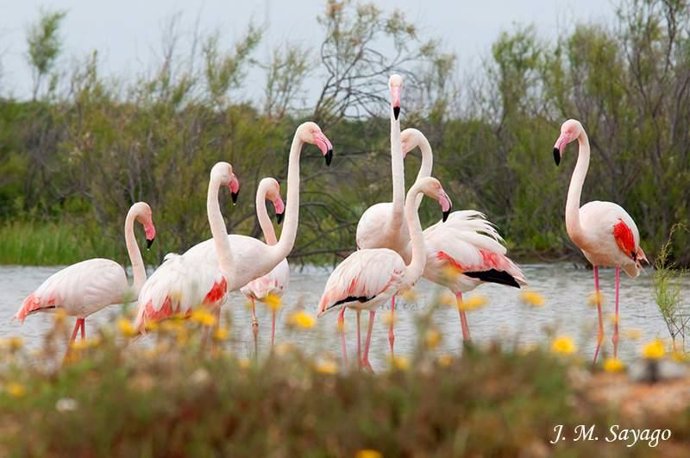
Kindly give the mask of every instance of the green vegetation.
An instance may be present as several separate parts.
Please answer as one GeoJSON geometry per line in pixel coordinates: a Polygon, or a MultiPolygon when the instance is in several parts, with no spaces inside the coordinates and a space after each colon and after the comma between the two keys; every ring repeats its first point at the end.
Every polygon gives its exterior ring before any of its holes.
{"type": "MultiPolygon", "coordinates": [[[[227,213],[229,230],[258,235],[251,195],[263,175],[285,179],[287,151],[296,125],[305,118],[318,122],[334,143],[336,155],[331,169],[326,169],[310,147],[304,152],[300,232],[292,256],[301,262],[330,262],[354,248],[354,229],[361,212],[370,204],[391,199],[386,81],[394,70],[405,76],[402,125],[421,129],[430,140],[436,156],[435,175],[444,182],[458,208],[477,208],[499,226],[515,255],[532,258],[579,257],[563,229],[563,206],[576,151],[571,146],[560,169],[554,166],[550,152],[561,122],[570,117],[583,121],[592,145],[592,160],[583,200],[610,200],[623,205],[638,223],[645,251],[654,258],[674,223],[687,224],[690,198],[690,90],[690,9],[687,1],[625,0],[613,25],[578,24],[564,31],[556,41],[545,42],[530,26],[521,26],[498,37],[485,64],[470,81],[459,77],[455,56],[433,39],[425,39],[400,11],[386,12],[372,4],[329,0],[318,18],[323,31],[322,45],[315,50],[289,43],[274,50],[269,61],[256,64],[255,50],[263,37],[253,25],[230,47],[219,33],[196,34],[188,52],[174,20],[165,32],[167,40],[156,68],[120,81],[102,74],[97,50],[69,68],[60,68],[62,12],[43,11],[27,37],[34,78],[34,101],[22,101],[0,96],[0,219],[27,223],[5,225],[3,231],[40,229],[44,222],[75,229],[88,241],[104,236],[124,259],[120,230],[128,206],[139,199],[151,203],[161,239],[155,254],[183,250],[209,235],[203,205],[208,169],[221,158],[232,162],[243,185],[242,202],[227,213]],[[243,93],[249,68],[264,69],[265,81],[263,100],[247,100],[243,93]],[[315,103],[303,104],[306,82],[319,86],[315,103]]],[[[5,255],[18,236],[0,237],[1,262],[66,263],[74,258],[68,256],[45,259],[5,255]]],[[[670,251],[677,266],[690,266],[689,233],[678,233],[670,251]]],[[[85,247],[80,254],[100,257],[112,252],[96,244],[85,247]]],[[[419,161],[413,157],[407,161],[407,182],[413,181],[419,161]]],[[[69,243],[70,231],[54,233],[55,245],[69,243]]]]}

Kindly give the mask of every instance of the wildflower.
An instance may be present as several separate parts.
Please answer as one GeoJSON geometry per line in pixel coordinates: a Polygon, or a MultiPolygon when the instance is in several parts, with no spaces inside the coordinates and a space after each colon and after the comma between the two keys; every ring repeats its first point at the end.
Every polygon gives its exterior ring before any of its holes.
{"type": "Polygon", "coordinates": [[[458,305],[459,310],[464,311],[471,311],[479,309],[486,305],[488,301],[486,296],[480,295],[474,295],[466,299],[463,299],[458,305]]]}
{"type": "Polygon", "coordinates": [[[53,316],[55,325],[62,325],[64,322],[67,316],[67,314],[65,310],[61,308],[57,308],[55,309],[54,318],[53,316]]]}
{"type": "Polygon", "coordinates": [[[615,316],[617,315],[613,313],[611,314],[609,314],[608,319],[611,323],[612,324],[616,325],[619,321],[619,317],[615,316]]]}
{"type": "Polygon", "coordinates": [[[282,307],[282,302],[281,297],[275,294],[271,293],[269,294],[268,294],[264,300],[265,303],[271,311],[276,312],[282,307]]]}
{"type": "Polygon", "coordinates": [[[124,318],[120,318],[117,322],[118,329],[123,336],[128,337],[133,337],[138,333],[132,324],[129,319],[124,318]]]}
{"type": "Polygon", "coordinates": [[[388,311],[383,315],[382,319],[383,323],[387,326],[394,325],[397,321],[397,319],[393,311],[388,311]]]}
{"type": "Polygon", "coordinates": [[[559,336],[552,341],[551,346],[551,351],[558,354],[569,355],[575,353],[577,349],[575,344],[573,340],[568,336],[559,336]]]}
{"type": "Polygon", "coordinates": [[[418,295],[414,288],[409,288],[404,291],[401,294],[402,299],[403,299],[407,302],[416,302],[418,298],[418,295]]]}
{"type": "Polygon", "coordinates": [[[338,371],[338,367],[335,361],[331,359],[322,359],[317,362],[315,366],[315,370],[321,374],[332,375],[336,374],[338,371]]]}
{"type": "Polygon", "coordinates": [[[439,304],[449,306],[456,306],[457,304],[456,298],[454,294],[449,291],[445,291],[439,295],[438,300],[439,304]]]}
{"type": "Polygon", "coordinates": [[[205,308],[200,308],[195,310],[191,313],[190,320],[193,322],[199,323],[203,326],[211,327],[215,325],[217,321],[215,316],[205,308]]]}
{"type": "Polygon", "coordinates": [[[674,361],[682,363],[688,361],[688,356],[686,353],[674,349],[671,354],[671,356],[674,361]]]}
{"type": "Polygon", "coordinates": [[[13,352],[20,350],[23,346],[23,339],[17,336],[13,336],[8,338],[1,341],[1,346],[13,352]]]}
{"type": "Polygon", "coordinates": [[[402,356],[395,355],[390,358],[390,364],[392,368],[397,370],[404,371],[409,369],[410,363],[407,358],[402,356]]]}
{"type": "Polygon", "coordinates": [[[453,361],[453,356],[450,354],[443,354],[438,356],[437,361],[439,365],[443,367],[447,367],[451,365],[453,361]]]}
{"type": "Polygon", "coordinates": [[[82,340],[76,340],[71,342],[69,345],[71,350],[79,351],[88,349],[90,347],[90,343],[89,341],[85,339],[80,339],[82,340]]]}
{"type": "Polygon", "coordinates": [[[521,300],[526,304],[536,308],[541,307],[545,304],[545,300],[543,296],[537,292],[528,290],[520,293],[521,300]]]}
{"type": "Polygon", "coordinates": [[[461,272],[458,268],[453,266],[454,265],[446,265],[442,270],[442,276],[445,280],[449,281],[453,281],[459,276],[461,272]]]}
{"type": "Polygon", "coordinates": [[[606,372],[615,373],[623,371],[625,367],[624,363],[620,359],[616,358],[608,358],[603,362],[603,367],[606,372]]]}
{"type": "Polygon", "coordinates": [[[442,339],[441,333],[435,328],[431,328],[426,331],[424,338],[425,345],[429,349],[435,349],[440,343],[442,339]]]}
{"type": "Polygon", "coordinates": [[[227,328],[223,327],[217,327],[214,331],[212,336],[214,340],[220,342],[225,341],[228,339],[229,335],[229,331],[227,328]]]}
{"type": "Polygon", "coordinates": [[[78,407],[78,403],[75,399],[71,398],[60,398],[56,403],[55,407],[58,412],[62,412],[75,411],[78,407]]]}
{"type": "Polygon", "coordinates": [[[314,327],[316,323],[316,320],[313,315],[309,314],[303,310],[298,311],[294,312],[288,317],[288,323],[292,326],[303,329],[309,329],[314,327]]]}
{"type": "Polygon", "coordinates": [[[656,339],[651,342],[647,343],[642,350],[642,356],[646,359],[652,359],[654,360],[663,358],[665,354],[665,348],[663,343],[660,339],[656,339]]]}
{"type": "Polygon", "coordinates": [[[251,361],[247,358],[239,358],[238,360],[238,364],[240,368],[244,369],[248,369],[250,367],[251,363],[251,361]]]}
{"type": "Polygon", "coordinates": [[[346,329],[346,327],[345,320],[340,321],[339,319],[337,322],[337,331],[341,333],[345,331],[346,329]]]}
{"type": "Polygon", "coordinates": [[[623,331],[624,337],[630,340],[638,340],[640,339],[642,335],[642,331],[639,329],[635,328],[631,328],[623,331]]]}
{"type": "Polygon", "coordinates": [[[289,353],[293,351],[295,347],[292,343],[286,342],[281,342],[274,347],[273,351],[274,351],[276,355],[281,356],[287,355],[289,353]]]}
{"type": "Polygon", "coordinates": [[[383,456],[379,451],[371,449],[364,449],[357,451],[355,455],[355,458],[383,458],[383,456]]]}
{"type": "Polygon", "coordinates": [[[11,382],[6,385],[5,390],[11,397],[18,398],[25,396],[26,392],[26,388],[22,384],[15,382],[11,382]]]}
{"type": "Polygon", "coordinates": [[[154,321],[150,321],[145,324],[145,330],[148,332],[156,332],[160,329],[159,324],[159,323],[154,321]]]}
{"type": "Polygon", "coordinates": [[[602,305],[604,304],[604,295],[600,292],[602,291],[593,291],[588,297],[588,304],[592,306],[596,306],[597,304],[602,305]]]}

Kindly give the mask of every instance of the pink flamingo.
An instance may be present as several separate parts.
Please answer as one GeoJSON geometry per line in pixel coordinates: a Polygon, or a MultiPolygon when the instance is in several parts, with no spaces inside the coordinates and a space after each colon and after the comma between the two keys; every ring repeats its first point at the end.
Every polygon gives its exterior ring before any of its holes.
{"type": "Polygon", "coordinates": [[[133,272],[133,285],[129,286],[125,269],[116,262],[108,259],[96,258],[83,261],[69,266],[53,274],[25,299],[14,317],[23,322],[27,315],[38,312],[54,311],[59,308],[64,310],[68,315],[78,317],[69,342],[75,341],[79,329],[81,331],[81,339],[85,339],[85,318],[109,305],[125,303],[136,299],[146,279],[146,271],[134,232],[134,221],[139,222],[144,228],[148,248],[153,243],[156,233],[152,218],[152,210],[146,202],[136,202],[129,210],[124,223],[125,241],[133,272]]]}
{"type": "MultiPolygon", "coordinates": [[[[140,328],[149,320],[159,320],[180,312],[185,313],[197,305],[209,301],[204,298],[210,293],[219,306],[227,292],[238,290],[253,280],[267,274],[288,256],[294,244],[298,224],[300,175],[299,160],[304,143],[314,144],[320,149],[328,166],[331,161],[333,152],[331,143],[315,122],[305,122],[297,128],[291,145],[287,178],[288,196],[285,213],[285,226],[277,243],[271,245],[249,236],[226,233],[227,244],[215,236],[192,247],[180,256],[171,256],[176,262],[170,265],[167,260],[151,277],[142,290],[139,300],[139,314],[135,324],[140,328]],[[222,292],[215,293],[215,287],[221,287],[222,292]],[[199,283],[203,271],[205,282],[199,283]],[[186,283],[186,289],[179,288],[186,283]]],[[[225,227],[218,203],[209,199],[207,206],[211,229],[225,227]]]]}
{"type": "MultiPolygon", "coordinates": [[[[399,112],[400,114],[400,98],[403,81],[401,76],[394,74],[389,79],[389,85],[391,108],[391,114],[390,118],[391,166],[393,190],[393,201],[374,204],[363,213],[358,223],[356,231],[356,241],[358,249],[383,248],[388,248],[405,256],[405,261],[409,263],[409,257],[406,253],[406,248],[410,241],[404,213],[405,186],[403,156],[401,148],[399,112]]],[[[389,330],[389,342],[392,353],[394,345],[394,325],[395,297],[394,294],[391,298],[391,322],[389,330]]],[[[344,324],[342,315],[339,321],[339,325],[344,324]]]]}
{"type": "Polygon", "coordinates": [[[571,119],[564,122],[561,127],[561,132],[554,146],[553,153],[555,162],[558,166],[568,144],[577,139],[579,147],[577,162],[571,180],[567,196],[565,215],[567,234],[593,266],[595,289],[597,299],[598,327],[597,345],[593,361],[596,362],[604,335],[601,303],[599,299],[600,295],[598,271],[598,266],[615,266],[615,310],[614,333],[612,340],[614,347],[614,358],[617,357],[619,334],[619,289],[621,268],[631,277],[637,277],[642,269],[641,262],[648,262],[640,244],[639,232],[635,223],[628,213],[619,205],[611,202],[591,201],[580,207],[581,193],[589,164],[590,148],[587,134],[579,121],[571,119]]]}
{"type": "MultiPolygon", "coordinates": [[[[411,240],[412,249],[410,262],[406,263],[398,253],[388,248],[361,249],[353,253],[337,266],[330,276],[328,280],[318,306],[318,316],[328,311],[340,308],[340,322],[347,307],[355,309],[357,313],[357,350],[359,363],[366,367],[370,367],[368,356],[376,309],[400,291],[412,287],[422,274],[426,260],[425,244],[421,226],[415,204],[416,197],[422,193],[437,200],[440,204],[445,220],[451,208],[451,202],[437,179],[428,177],[416,182],[408,192],[405,207],[405,217],[411,240]],[[361,360],[359,319],[361,310],[369,310],[369,322],[363,358],[361,360]]],[[[343,359],[347,360],[343,327],[340,327],[343,359]]]]}
{"type": "MultiPolygon", "coordinates": [[[[258,323],[255,312],[255,301],[265,302],[270,295],[281,297],[288,285],[290,276],[290,269],[287,259],[283,258],[277,266],[267,274],[252,281],[239,289],[251,303],[252,319],[252,325],[256,348],[258,329],[258,323]]],[[[256,207],[257,217],[265,239],[266,243],[274,246],[277,242],[274,228],[268,215],[266,207],[266,199],[271,200],[274,206],[278,223],[280,224],[284,215],[284,204],[280,194],[280,185],[274,178],[263,178],[259,184],[256,196],[256,207]]],[[[272,307],[272,322],[271,345],[273,346],[274,342],[276,319],[276,310],[272,307]]]]}
{"type": "MultiPolygon", "coordinates": [[[[423,275],[426,279],[448,288],[455,294],[462,327],[463,341],[470,341],[470,331],[465,311],[462,307],[462,293],[471,291],[481,284],[491,282],[519,288],[527,282],[519,267],[505,255],[507,251],[499,234],[492,223],[486,220],[483,214],[474,210],[464,210],[451,213],[444,224],[438,223],[426,229],[424,233],[427,259],[423,275]]],[[[433,165],[433,156],[431,147],[427,139],[419,130],[407,128],[401,134],[403,156],[418,146],[422,154],[422,163],[416,180],[430,175],[433,165]]],[[[418,197],[416,204],[418,208],[422,200],[418,197]]]]}

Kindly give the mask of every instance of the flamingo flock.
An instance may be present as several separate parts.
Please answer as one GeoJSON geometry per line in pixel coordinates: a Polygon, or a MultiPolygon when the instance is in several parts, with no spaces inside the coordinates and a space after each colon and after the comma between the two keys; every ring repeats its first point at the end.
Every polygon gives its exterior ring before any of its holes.
{"type": "MultiPolygon", "coordinates": [[[[296,129],[288,157],[287,204],[282,201],[279,182],[272,178],[263,178],[256,189],[256,213],[265,241],[243,235],[227,233],[219,201],[221,188],[227,188],[235,203],[241,186],[230,163],[216,162],[210,172],[206,207],[212,238],[194,245],[182,254],[169,254],[148,279],[134,232],[134,221],[143,225],[148,247],[156,236],[151,209],[144,201],[133,204],[125,218],[124,233],[134,279],[130,286],[124,268],[114,261],[98,258],[80,262],[54,273],[26,298],[15,316],[21,322],[30,314],[60,309],[77,320],[69,342],[85,337],[85,318],[108,305],[136,301],[135,330],[145,334],[149,324],[175,316],[190,316],[195,309],[204,308],[217,315],[229,292],[239,290],[251,304],[252,328],[256,349],[258,328],[254,304],[282,296],[289,283],[290,271],[287,259],[295,243],[299,221],[300,155],[304,144],[317,146],[329,166],[333,156],[333,145],[315,122],[305,122],[296,129]],[[266,208],[266,200],[272,202],[278,224],[285,223],[278,239],[266,208]]],[[[463,341],[472,341],[462,295],[487,282],[518,288],[528,284],[519,266],[508,257],[504,241],[496,228],[480,211],[468,209],[451,212],[451,200],[439,181],[432,176],[433,155],[430,143],[420,130],[409,128],[401,131],[400,121],[403,80],[398,74],[389,78],[392,201],[374,204],[363,213],[356,228],[356,250],[332,271],[316,308],[318,316],[337,311],[343,361],[348,361],[344,328],[345,310],[356,311],[357,365],[370,369],[369,355],[374,321],[378,309],[390,302],[391,315],[395,314],[396,296],[409,289],[422,277],[451,290],[456,298],[463,341]],[[437,201],[443,214],[441,220],[423,230],[418,211],[424,196],[437,201]],[[405,192],[404,157],[419,147],[423,159],[414,184],[405,192]],[[369,311],[368,327],[363,350],[361,346],[360,312],[369,311]]],[[[615,267],[615,309],[613,355],[618,357],[620,268],[632,277],[638,276],[646,259],[635,222],[625,210],[615,203],[595,201],[580,206],[581,192],[589,164],[590,150],[587,136],[581,123],[571,119],[563,123],[552,153],[558,166],[569,143],[578,140],[579,150],[566,201],[565,222],[568,235],[593,266],[598,322],[597,344],[593,359],[596,363],[604,337],[598,267],[615,267]]],[[[394,315],[387,331],[391,355],[395,352],[394,315]]],[[[275,340],[275,309],[272,317],[271,346],[275,340]]]]}

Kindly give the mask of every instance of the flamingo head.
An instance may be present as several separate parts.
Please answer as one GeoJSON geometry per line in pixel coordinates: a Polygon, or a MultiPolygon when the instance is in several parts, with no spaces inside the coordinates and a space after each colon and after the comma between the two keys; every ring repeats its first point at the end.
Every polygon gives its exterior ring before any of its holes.
{"type": "Polygon", "coordinates": [[[449,197],[446,193],[441,184],[436,178],[431,177],[427,177],[417,181],[422,192],[426,195],[437,200],[440,204],[443,216],[441,221],[445,222],[447,220],[452,208],[452,203],[449,197]]]}
{"type": "Polygon", "coordinates": [[[285,206],[280,193],[280,185],[278,181],[273,178],[266,178],[263,180],[269,180],[269,186],[266,193],[266,199],[270,200],[274,206],[276,218],[276,223],[281,224],[284,218],[285,206]]]}
{"type": "Polygon", "coordinates": [[[557,166],[559,165],[567,145],[579,137],[583,131],[583,125],[578,121],[573,119],[569,119],[562,124],[561,128],[561,132],[554,146],[553,152],[554,160],[557,166]]]}
{"type": "Polygon", "coordinates": [[[217,180],[220,184],[220,186],[227,186],[230,191],[233,204],[236,204],[237,198],[239,194],[240,186],[239,182],[236,176],[234,175],[232,167],[229,163],[221,161],[214,165],[211,171],[211,180],[217,180]]]}
{"type": "Polygon", "coordinates": [[[332,160],[333,154],[333,146],[317,124],[313,122],[305,122],[298,127],[296,134],[302,142],[312,144],[318,147],[324,156],[327,166],[329,166],[332,160]]]}
{"type": "Polygon", "coordinates": [[[391,104],[395,120],[398,120],[400,112],[400,97],[403,84],[403,80],[401,76],[397,74],[392,74],[389,79],[389,84],[391,104]]]}
{"type": "Polygon", "coordinates": [[[412,128],[407,128],[401,132],[401,142],[403,157],[405,157],[411,151],[420,145],[420,140],[423,135],[419,130],[412,128]]]}
{"type": "Polygon", "coordinates": [[[134,212],[136,215],[136,221],[140,223],[144,227],[147,244],[147,249],[149,249],[155,240],[156,232],[152,217],[152,211],[149,205],[144,202],[137,202],[131,207],[130,212],[134,212]]]}

